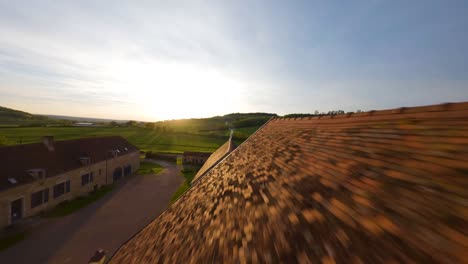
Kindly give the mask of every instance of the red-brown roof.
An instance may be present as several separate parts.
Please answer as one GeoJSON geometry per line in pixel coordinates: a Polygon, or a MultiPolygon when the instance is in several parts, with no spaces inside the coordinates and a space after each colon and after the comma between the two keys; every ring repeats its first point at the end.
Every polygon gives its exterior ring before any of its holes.
{"type": "Polygon", "coordinates": [[[117,151],[117,155],[122,155],[139,150],[137,148],[121,137],[116,136],[104,137],[87,138],[59,141],[54,142],[55,151],[49,151],[43,143],[39,143],[0,147],[0,190],[16,187],[16,186],[33,181],[33,177],[26,172],[31,169],[45,169],[46,177],[52,177],[57,175],[83,166],[79,157],[89,157],[91,163],[99,162],[107,159],[111,157],[109,151],[117,151]],[[18,182],[14,184],[9,182],[8,178],[13,178],[18,182]]]}
{"type": "Polygon", "coordinates": [[[405,263],[462,263],[468,260],[468,102],[370,112],[356,114],[292,119],[274,119],[252,136],[197,182],[167,210],[120,248],[110,263],[280,263],[380,263],[384,262],[405,263]]]}
{"type": "Polygon", "coordinates": [[[204,175],[206,173],[215,166],[225,157],[236,148],[236,146],[232,139],[232,137],[230,137],[228,141],[219,148],[212,154],[210,155],[208,159],[203,165],[197,173],[193,179],[192,182],[194,182],[204,175]]]}

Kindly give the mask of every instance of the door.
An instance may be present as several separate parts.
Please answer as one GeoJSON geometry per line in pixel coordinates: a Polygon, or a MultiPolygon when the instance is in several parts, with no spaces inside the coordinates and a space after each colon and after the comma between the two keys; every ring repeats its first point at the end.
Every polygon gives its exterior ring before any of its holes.
{"type": "Polygon", "coordinates": [[[115,169],[113,175],[113,180],[116,181],[120,179],[121,179],[122,175],[122,168],[119,167],[115,169]]]}
{"type": "Polygon", "coordinates": [[[22,218],[23,204],[23,198],[21,198],[11,202],[11,221],[12,223],[16,221],[17,220],[22,218]]]}
{"type": "Polygon", "coordinates": [[[124,176],[127,176],[131,174],[132,170],[132,169],[131,165],[127,165],[129,166],[125,166],[124,169],[124,176]]]}

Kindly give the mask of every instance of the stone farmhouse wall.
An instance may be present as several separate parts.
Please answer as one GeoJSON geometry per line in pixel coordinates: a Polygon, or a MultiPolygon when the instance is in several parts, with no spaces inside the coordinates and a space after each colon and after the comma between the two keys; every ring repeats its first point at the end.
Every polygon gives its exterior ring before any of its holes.
{"type": "Polygon", "coordinates": [[[105,185],[113,184],[114,180],[113,176],[116,169],[122,169],[122,178],[125,177],[123,171],[126,166],[131,165],[130,175],[138,170],[140,163],[139,156],[139,152],[135,151],[127,154],[96,163],[90,164],[74,170],[65,172],[59,175],[54,176],[39,180],[0,192],[0,228],[7,226],[11,224],[11,202],[16,200],[22,198],[22,218],[29,217],[44,211],[51,209],[63,201],[86,195],[95,189],[105,185]],[[32,194],[48,188],[48,201],[36,206],[32,209],[31,200],[32,194]],[[70,192],[66,192],[58,197],[54,198],[54,185],[70,181],[70,192]],[[85,185],[82,185],[82,175],[93,173],[93,181],[85,185]]]}

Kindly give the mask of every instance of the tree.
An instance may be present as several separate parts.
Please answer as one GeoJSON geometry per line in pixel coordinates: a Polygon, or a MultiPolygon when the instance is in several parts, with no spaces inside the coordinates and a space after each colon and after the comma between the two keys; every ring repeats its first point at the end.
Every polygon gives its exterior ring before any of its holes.
{"type": "Polygon", "coordinates": [[[332,110],[334,111],[330,111],[326,114],[331,115],[343,114],[345,113],[344,110],[332,110]]]}
{"type": "Polygon", "coordinates": [[[150,129],[155,129],[155,123],[153,123],[147,122],[149,123],[145,123],[145,128],[150,129]]]}
{"type": "Polygon", "coordinates": [[[136,126],[137,122],[132,120],[129,120],[131,121],[126,122],[126,126],[130,126],[128,127],[132,126],[136,126]]]}
{"type": "Polygon", "coordinates": [[[298,113],[294,114],[288,114],[283,117],[290,118],[297,118],[308,117],[313,116],[312,114],[304,113],[298,113]]]}

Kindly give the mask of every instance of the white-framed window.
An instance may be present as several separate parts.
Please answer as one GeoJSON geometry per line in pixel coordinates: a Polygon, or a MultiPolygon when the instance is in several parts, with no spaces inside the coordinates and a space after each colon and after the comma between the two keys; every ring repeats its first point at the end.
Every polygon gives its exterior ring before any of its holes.
{"type": "Polygon", "coordinates": [[[93,172],[91,172],[86,174],[85,174],[81,176],[81,185],[83,186],[88,184],[92,182],[93,182],[93,172]]]}
{"type": "Polygon", "coordinates": [[[40,191],[35,192],[31,194],[31,208],[34,208],[44,203],[48,202],[49,198],[49,188],[47,188],[40,191]]]}
{"type": "Polygon", "coordinates": [[[67,180],[67,181],[54,185],[53,190],[53,195],[54,199],[59,197],[66,193],[69,193],[70,191],[70,180],[67,180]]]}

